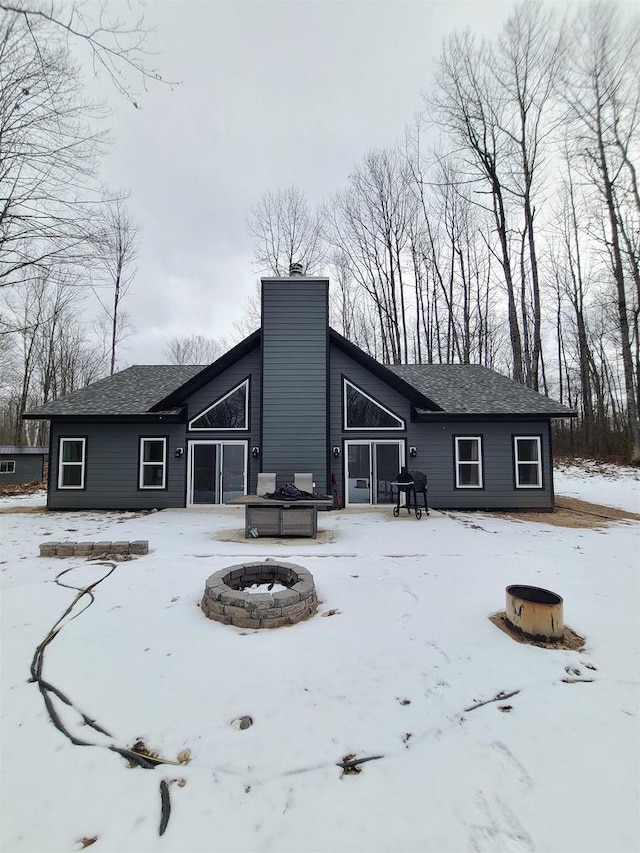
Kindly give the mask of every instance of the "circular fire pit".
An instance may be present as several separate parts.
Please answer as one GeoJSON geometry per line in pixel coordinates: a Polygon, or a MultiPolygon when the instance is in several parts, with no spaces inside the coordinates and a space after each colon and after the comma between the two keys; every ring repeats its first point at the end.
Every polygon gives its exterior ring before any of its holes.
{"type": "Polygon", "coordinates": [[[313,577],[309,571],[295,564],[266,561],[231,566],[214,573],[207,579],[201,607],[207,617],[222,623],[244,628],[275,628],[293,624],[307,618],[316,611],[317,599],[313,577]],[[268,587],[277,585],[286,588],[269,593],[268,587]]]}
{"type": "Polygon", "coordinates": [[[534,639],[553,640],[562,640],[564,633],[563,610],[563,601],[562,597],[548,590],[536,587],[523,585],[511,585],[506,588],[506,610],[505,615],[507,624],[515,631],[523,634],[534,639]]]}

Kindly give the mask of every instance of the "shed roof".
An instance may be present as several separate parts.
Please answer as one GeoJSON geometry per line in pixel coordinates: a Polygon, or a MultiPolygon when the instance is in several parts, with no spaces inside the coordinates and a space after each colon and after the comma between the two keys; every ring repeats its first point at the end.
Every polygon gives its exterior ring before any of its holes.
{"type": "Polygon", "coordinates": [[[49,451],[48,447],[44,446],[30,446],[0,445],[0,455],[47,455],[49,451]]]}

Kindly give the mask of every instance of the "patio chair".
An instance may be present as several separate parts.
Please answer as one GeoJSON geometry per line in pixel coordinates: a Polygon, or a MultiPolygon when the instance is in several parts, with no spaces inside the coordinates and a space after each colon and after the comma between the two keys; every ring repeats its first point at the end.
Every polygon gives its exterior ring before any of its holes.
{"type": "Polygon", "coordinates": [[[309,493],[313,493],[314,489],[313,482],[313,473],[294,473],[294,485],[301,491],[309,493]]]}
{"type": "Polygon", "coordinates": [[[273,494],[276,490],[276,473],[258,473],[256,493],[259,496],[263,496],[266,494],[273,494]]]}
{"type": "MultiPolygon", "coordinates": [[[[428,516],[429,513],[428,509],[427,488],[427,475],[423,472],[417,471],[408,472],[413,476],[416,496],[422,495],[424,502],[424,508],[428,516]]],[[[416,498],[416,505],[417,503],[417,496],[416,498]]]]}

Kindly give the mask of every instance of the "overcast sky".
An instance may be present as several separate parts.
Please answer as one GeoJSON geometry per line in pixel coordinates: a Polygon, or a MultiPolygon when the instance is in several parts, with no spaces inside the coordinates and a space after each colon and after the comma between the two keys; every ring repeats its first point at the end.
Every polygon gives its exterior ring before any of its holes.
{"type": "Polygon", "coordinates": [[[103,163],[103,179],[115,189],[131,191],[129,209],[143,232],[138,275],[124,304],[138,330],[119,354],[120,365],[162,362],[162,348],[173,335],[233,336],[233,322],[241,318],[258,276],[253,265],[252,240],[245,223],[250,209],[266,191],[297,184],[313,206],[331,192],[344,187],[351,170],[371,148],[393,144],[421,106],[421,93],[431,88],[433,65],[443,38],[457,28],[468,27],[491,36],[498,30],[514,3],[465,0],[457,2],[332,2],[328,0],[309,2],[182,0],[156,2],[147,5],[146,21],[157,30],[150,43],[157,55],[151,59],[165,78],[182,81],[175,87],[156,85],[140,97],[138,111],[104,87],[114,111],[110,119],[114,143],[103,163]]]}

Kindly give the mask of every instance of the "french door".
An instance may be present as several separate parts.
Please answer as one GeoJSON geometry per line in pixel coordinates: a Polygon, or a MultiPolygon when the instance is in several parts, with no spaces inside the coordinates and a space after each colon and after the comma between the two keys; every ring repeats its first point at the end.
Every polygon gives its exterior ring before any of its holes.
{"type": "Polygon", "coordinates": [[[403,441],[393,440],[374,440],[370,441],[349,440],[345,441],[345,465],[346,505],[391,503],[392,499],[392,491],[390,483],[394,481],[404,464],[405,450],[403,441]]]}
{"type": "Polygon", "coordinates": [[[187,505],[221,504],[236,497],[246,494],[247,451],[248,445],[246,441],[235,441],[225,442],[205,440],[195,440],[188,443],[187,505]]]}

